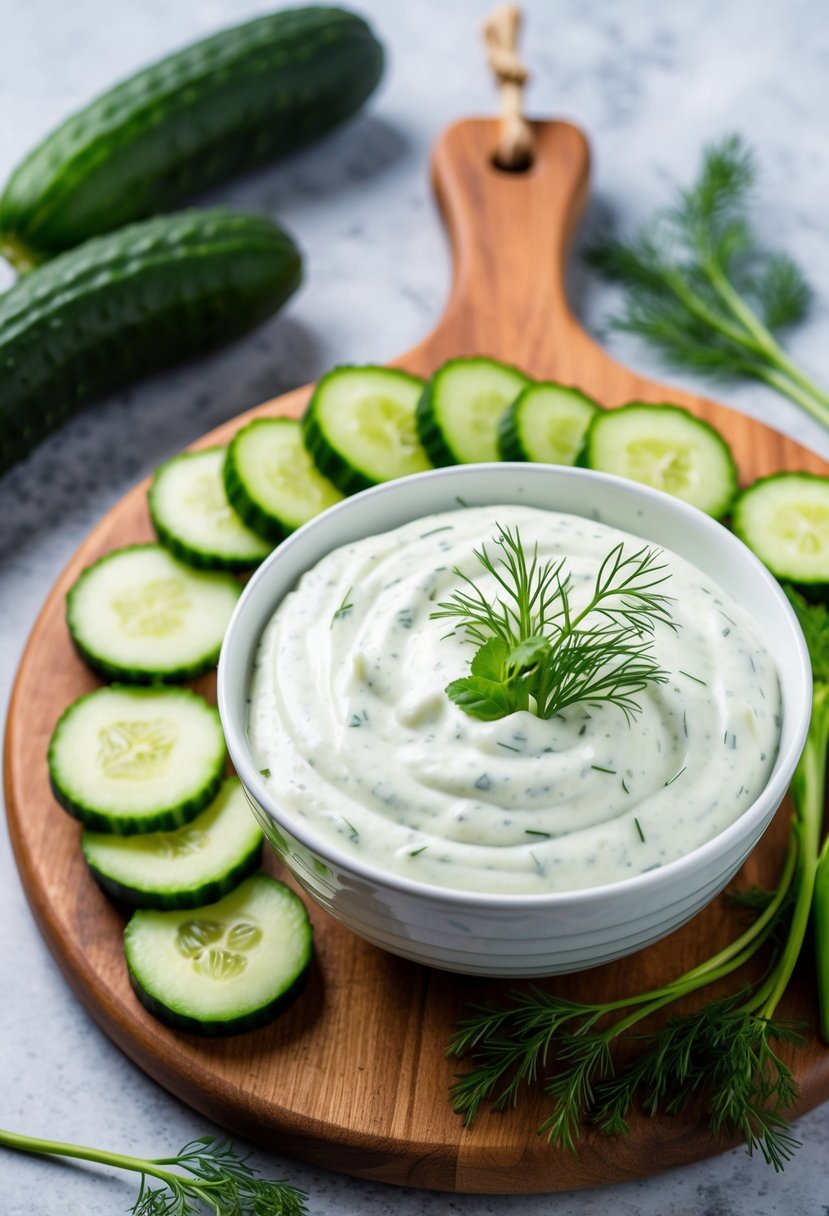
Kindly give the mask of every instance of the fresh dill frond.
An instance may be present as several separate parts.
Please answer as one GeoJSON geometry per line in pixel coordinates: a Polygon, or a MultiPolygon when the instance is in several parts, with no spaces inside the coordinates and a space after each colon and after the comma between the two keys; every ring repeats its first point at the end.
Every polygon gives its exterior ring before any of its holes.
{"type": "Polygon", "coordinates": [[[469,640],[481,646],[492,638],[499,638],[511,648],[531,637],[539,635],[555,617],[555,600],[567,586],[567,580],[560,579],[564,562],[540,564],[536,545],[529,560],[521,543],[519,532],[498,526],[498,533],[493,542],[501,553],[492,558],[485,545],[473,552],[483,568],[495,579],[502,592],[492,604],[475,582],[456,568],[454,572],[463,582],[465,590],[456,591],[448,601],[439,603],[430,615],[431,619],[458,618],[469,640]]]}
{"type": "Polygon", "coordinates": [[[704,149],[701,172],[692,187],[680,191],[673,204],[660,211],[640,232],[625,240],[606,238],[595,242],[587,251],[588,260],[604,277],[621,285],[627,291],[622,311],[610,321],[616,328],[634,333],[653,344],[670,364],[681,369],[723,377],[755,377],[789,397],[821,421],[829,424],[829,395],[806,376],[785,353],[775,335],[802,320],[808,311],[811,293],[802,272],[788,255],[765,250],[749,222],[747,210],[757,174],[754,155],[739,137],[734,135],[704,149]]]}
{"type": "Polygon", "coordinates": [[[494,578],[499,589],[495,596],[459,570],[454,571],[464,584],[450,599],[439,604],[431,617],[457,619],[468,640],[478,645],[467,677],[453,681],[445,691],[469,715],[491,721],[527,708],[546,720],[575,704],[605,702],[616,706],[629,721],[642,710],[636,698],[652,683],[666,683],[669,677],[649,651],[657,625],[677,628],[670,615],[670,598],[659,589],[669,576],[657,550],[646,546],[629,555],[619,543],[601,561],[589,602],[578,612],[572,603],[570,578],[563,561],[541,563],[536,545],[528,557],[518,531],[500,527],[494,542],[502,554],[494,559],[485,546],[473,552],[486,573],[494,578]]]}
{"type": "Polygon", "coordinates": [[[230,1143],[206,1136],[192,1140],[172,1157],[145,1159],[79,1145],[42,1139],[0,1129],[0,1146],[48,1156],[60,1156],[94,1162],[139,1174],[139,1193],[131,1209],[133,1216],[231,1216],[305,1216],[307,1210],[305,1194],[286,1182],[262,1179],[230,1143]]]}

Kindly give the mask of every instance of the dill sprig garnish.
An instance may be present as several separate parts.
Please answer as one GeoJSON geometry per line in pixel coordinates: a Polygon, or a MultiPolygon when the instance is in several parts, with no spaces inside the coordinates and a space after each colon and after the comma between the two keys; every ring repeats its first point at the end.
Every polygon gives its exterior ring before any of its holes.
{"type": "Polygon", "coordinates": [[[528,557],[518,531],[499,526],[493,542],[500,552],[493,557],[484,545],[473,554],[499,587],[494,597],[456,567],[463,586],[430,615],[436,619],[458,619],[467,639],[478,647],[470,666],[470,675],[448,684],[446,694],[469,715],[490,721],[526,709],[546,720],[575,704],[605,702],[618,707],[629,721],[642,710],[636,698],[651,683],[665,683],[669,677],[649,651],[657,624],[676,628],[669,611],[670,598],[657,589],[669,578],[658,550],[645,546],[628,555],[621,543],[613,547],[599,566],[591,596],[580,612],[572,606],[572,581],[563,561],[541,563],[536,545],[528,557]]]}
{"type": "Polygon", "coordinates": [[[637,234],[626,240],[603,239],[593,244],[587,253],[588,260],[607,278],[618,283],[627,291],[622,311],[610,324],[648,340],[676,368],[722,377],[753,377],[790,398],[823,423],[829,423],[829,395],[801,371],[786,354],[774,335],[802,320],[808,310],[811,292],[801,271],[788,255],[763,249],[747,218],[746,209],[756,178],[755,157],[738,136],[733,135],[704,150],[701,173],[690,188],[680,191],[673,205],[662,210],[637,234]]]}

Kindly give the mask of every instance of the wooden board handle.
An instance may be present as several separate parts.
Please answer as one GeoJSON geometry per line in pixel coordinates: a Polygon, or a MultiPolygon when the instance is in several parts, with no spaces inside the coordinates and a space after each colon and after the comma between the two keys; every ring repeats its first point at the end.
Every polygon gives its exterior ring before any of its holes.
{"type": "Polygon", "coordinates": [[[587,199],[590,155],[586,137],[578,128],[563,122],[534,123],[535,155],[531,168],[518,173],[500,169],[492,162],[499,134],[496,120],[466,119],[452,125],[439,138],[433,152],[434,185],[450,237],[454,269],[451,296],[438,326],[421,344],[398,361],[425,376],[449,356],[483,354],[517,364],[537,378],[554,376],[575,383],[589,345],[589,358],[610,362],[576,324],[567,304],[564,279],[566,258],[587,199]]]}

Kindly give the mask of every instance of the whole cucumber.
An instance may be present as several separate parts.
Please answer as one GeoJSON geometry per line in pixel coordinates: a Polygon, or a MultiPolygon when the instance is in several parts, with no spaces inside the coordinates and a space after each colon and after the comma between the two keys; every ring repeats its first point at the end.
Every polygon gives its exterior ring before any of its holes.
{"type": "Polygon", "coordinates": [[[267,218],[217,209],[157,217],[92,240],[28,273],[0,298],[0,473],[27,454],[37,442],[89,399],[144,374],[183,360],[244,333],[276,310],[295,290],[301,279],[301,255],[290,237],[267,218]]]}
{"type": "Polygon", "coordinates": [[[383,70],[383,50],[364,19],[338,8],[307,7],[276,12],[216,34],[154,64],[121,83],[66,120],[23,160],[13,173],[0,197],[0,249],[20,270],[126,223],[168,210],[215,183],[296,148],[350,117],[374,90],[383,70]]]}

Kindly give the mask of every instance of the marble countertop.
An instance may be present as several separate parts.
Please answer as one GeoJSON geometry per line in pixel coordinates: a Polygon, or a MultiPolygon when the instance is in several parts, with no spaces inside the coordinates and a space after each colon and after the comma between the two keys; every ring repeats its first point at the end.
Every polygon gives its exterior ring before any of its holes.
{"type": "MultiPolygon", "coordinates": [[[[427,156],[434,135],[455,117],[492,112],[494,100],[476,32],[489,3],[361,0],[388,47],[388,75],[365,115],[306,153],[221,192],[223,200],[272,211],[296,233],[307,254],[307,284],[282,315],[231,349],[117,394],[76,418],[0,481],[0,702],[5,707],[28,631],[54,579],[88,530],[134,482],[200,434],[257,402],[315,377],[338,361],[383,361],[414,344],[437,320],[449,288],[450,258],[428,185],[427,156]]],[[[819,380],[828,381],[829,233],[825,220],[829,165],[825,118],[829,28],[821,0],[693,0],[688,5],[653,5],[644,0],[527,0],[526,56],[533,73],[531,112],[569,118],[590,133],[595,173],[585,232],[612,221],[634,225],[694,172],[702,145],[736,129],[757,148],[763,170],[756,219],[764,238],[788,250],[806,267],[816,295],[810,318],[790,339],[790,350],[819,380]]],[[[70,991],[34,926],[17,875],[6,833],[0,833],[0,1126],[57,1138],[162,1154],[211,1128],[142,1073],[99,1031],[70,991]]],[[[96,92],[152,58],[217,28],[274,6],[252,0],[104,1],[0,0],[2,121],[0,125],[0,180],[39,136],[96,92]]],[[[739,1149],[679,1171],[599,1191],[513,1198],[441,1195],[357,1181],[256,1151],[257,1165],[306,1189],[314,1216],[383,1216],[434,1213],[586,1216],[611,1208],[635,1216],[749,1216],[825,1212],[829,1104],[798,1121],[801,1152],[781,1177],[739,1149]]],[[[4,1216],[102,1215],[128,1210],[136,1193],[131,1179],[90,1167],[1,1153],[0,1210],[4,1216]]],[[[614,294],[579,266],[577,250],[571,279],[574,306],[583,323],[620,358],[650,376],[671,378],[652,353],[634,340],[606,332],[605,321],[614,294]]],[[[829,432],[761,386],[703,386],[689,378],[683,382],[777,426],[829,457],[829,432]]]]}

